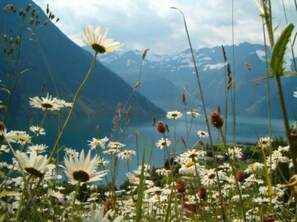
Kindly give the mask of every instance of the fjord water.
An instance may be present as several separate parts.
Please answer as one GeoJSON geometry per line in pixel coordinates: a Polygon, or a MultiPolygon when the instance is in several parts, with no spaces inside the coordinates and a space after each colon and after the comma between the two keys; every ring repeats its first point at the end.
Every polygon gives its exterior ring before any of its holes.
{"type": "MultiPolygon", "coordinates": [[[[129,167],[130,171],[134,171],[141,162],[143,150],[147,161],[152,148],[152,165],[155,167],[164,167],[164,150],[159,149],[156,145],[156,142],[163,137],[152,124],[150,120],[146,122],[141,122],[133,121],[128,124],[123,134],[116,131],[112,131],[112,124],[110,119],[109,121],[98,118],[73,118],[67,127],[61,141],[60,145],[80,151],[82,149],[89,150],[88,141],[94,137],[98,138],[102,138],[106,136],[112,141],[118,141],[126,145],[123,149],[131,149],[136,151],[137,155],[132,157],[129,163],[129,167]]],[[[189,149],[200,139],[205,143],[209,143],[207,138],[199,138],[197,135],[198,130],[207,130],[205,122],[202,115],[192,121],[189,117],[178,120],[164,119],[162,120],[168,124],[169,129],[168,138],[172,143],[169,148],[171,151],[175,148],[177,153],[189,149]],[[186,149],[183,143],[182,138],[189,145],[186,149]]],[[[236,143],[245,143],[256,144],[258,137],[268,137],[268,122],[266,118],[236,117],[236,143]]],[[[46,132],[46,136],[40,136],[33,139],[32,143],[47,144],[50,150],[54,143],[57,136],[58,123],[55,118],[50,118],[45,121],[43,126],[46,132]]],[[[29,125],[38,125],[40,121],[33,121],[23,118],[16,118],[8,120],[7,130],[24,130],[28,131],[29,125]]],[[[282,119],[273,119],[271,128],[273,137],[278,136],[284,136],[284,131],[282,119]]],[[[118,160],[119,166],[117,176],[117,185],[126,180],[127,164],[125,160],[118,160]]],[[[227,118],[227,141],[232,142],[233,136],[232,117],[227,118]]],[[[221,142],[217,130],[211,126],[211,131],[214,143],[221,142]]],[[[110,154],[102,154],[102,150],[95,151],[100,154],[107,160],[111,160],[110,154]]],[[[63,160],[64,152],[62,151],[59,160],[63,160]]]]}

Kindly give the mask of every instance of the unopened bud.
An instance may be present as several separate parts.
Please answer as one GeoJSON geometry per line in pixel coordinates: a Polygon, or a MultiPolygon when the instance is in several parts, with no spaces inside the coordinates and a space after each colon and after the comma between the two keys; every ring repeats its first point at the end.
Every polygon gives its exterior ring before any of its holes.
{"type": "Polygon", "coordinates": [[[268,213],[264,215],[263,218],[263,222],[274,222],[275,221],[275,217],[273,213],[268,213]]]}
{"type": "Polygon", "coordinates": [[[214,127],[220,129],[223,125],[224,122],[219,112],[216,111],[216,112],[211,113],[210,121],[214,127]]]}
{"type": "Polygon", "coordinates": [[[185,191],[185,181],[182,179],[178,179],[176,182],[176,188],[179,193],[184,193],[185,191]]]}
{"type": "Polygon", "coordinates": [[[186,97],[184,93],[182,95],[182,102],[185,106],[187,104],[186,99],[186,97]]]}
{"type": "Polygon", "coordinates": [[[205,200],[206,200],[207,196],[207,192],[206,188],[202,186],[202,187],[199,188],[198,195],[200,199],[205,200]]]}
{"type": "Polygon", "coordinates": [[[159,133],[165,133],[167,131],[167,127],[165,123],[163,121],[159,121],[157,125],[157,129],[159,133]]]}
{"type": "Polygon", "coordinates": [[[236,181],[241,182],[243,182],[245,178],[244,172],[240,170],[240,172],[239,170],[236,174],[236,181]]]}
{"type": "Polygon", "coordinates": [[[155,113],[152,117],[152,126],[154,127],[156,123],[156,117],[155,113]]]}

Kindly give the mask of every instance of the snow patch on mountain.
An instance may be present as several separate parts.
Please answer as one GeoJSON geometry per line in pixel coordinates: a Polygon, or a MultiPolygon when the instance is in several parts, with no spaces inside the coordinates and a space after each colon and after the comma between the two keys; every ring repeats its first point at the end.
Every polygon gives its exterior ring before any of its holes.
{"type": "Polygon", "coordinates": [[[266,55],[265,51],[261,50],[256,50],[256,52],[255,52],[262,61],[265,61],[265,57],[266,55]]]}
{"type": "Polygon", "coordinates": [[[211,70],[218,70],[224,67],[225,67],[226,64],[224,63],[218,63],[216,64],[208,64],[204,65],[203,69],[204,71],[211,70]]]}

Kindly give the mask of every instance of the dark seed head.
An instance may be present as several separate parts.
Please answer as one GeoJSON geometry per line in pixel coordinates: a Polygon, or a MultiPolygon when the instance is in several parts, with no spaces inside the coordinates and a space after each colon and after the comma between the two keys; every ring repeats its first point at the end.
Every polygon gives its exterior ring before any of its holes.
{"type": "Polygon", "coordinates": [[[214,127],[219,129],[223,126],[223,122],[224,122],[221,116],[220,117],[220,113],[216,111],[216,112],[211,113],[210,121],[214,127]]]}
{"type": "Polygon", "coordinates": [[[165,133],[167,129],[166,124],[164,122],[160,121],[159,121],[157,125],[157,129],[159,133],[165,133]]]}
{"type": "Polygon", "coordinates": [[[0,131],[4,131],[5,128],[5,124],[1,121],[0,122],[0,131]]]}
{"type": "Polygon", "coordinates": [[[25,167],[25,170],[30,174],[37,177],[41,178],[45,175],[42,173],[38,170],[32,167],[25,167]]]}
{"type": "Polygon", "coordinates": [[[240,172],[239,170],[236,174],[236,180],[240,182],[243,182],[245,178],[244,172],[240,170],[240,172]]]}
{"type": "Polygon", "coordinates": [[[178,179],[176,182],[176,187],[178,192],[180,193],[184,193],[185,191],[185,181],[182,179],[178,179]]]}
{"type": "Polygon", "coordinates": [[[85,182],[89,181],[90,177],[89,174],[84,171],[80,170],[78,171],[73,172],[73,177],[76,181],[85,182]]]}
{"type": "Polygon", "coordinates": [[[105,47],[102,46],[96,43],[93,43],[91,46],[94,50],[95,51],[98,53],[101,53],[102,54],[106,52],[106,51],[105,47]]]}
{"type": "Polygon", "coordinates": [[[54,108],[53,107],[53,105],[49,103],[42,103],[42,105],[40,105],[46,109],[54,108]]]}
{"type": "Polygon", "coordinates": [[[268,213],[264,215],[263,218],[263,222],[274,222],[275,221],[275,217],[273,213],[268,213]]]}
{"type": "Polygon", "coordinates": [[[207,191],[205,187],[204,188],[203,186],[199,188],[198,195],[200,199],[205,200],[206,200],[207,195],[207,191]]]}

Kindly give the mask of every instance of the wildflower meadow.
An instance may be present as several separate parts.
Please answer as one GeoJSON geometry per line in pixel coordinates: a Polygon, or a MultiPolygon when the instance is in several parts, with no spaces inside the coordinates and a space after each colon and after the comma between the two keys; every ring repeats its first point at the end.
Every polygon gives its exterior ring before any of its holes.
{"type": "MultiPolygon", "coordinates": [[[[9,118],[15,118],[11,115],[12,99],[15,95],[17,86],[24,83],[19,79],[22,73],[18,68],[18,54],[22,48],[22,36],[12,33],[1,33],[2,37],[5,62],[14,57],[14,70],[8,78],[1,74],[0,131],[0,221],[66,221],[72,222],[87,221],[92,222],[105,221],[203,221],[244,222],[253,221],[276,222],[297,221],[297,122],[289,120],[282,80],[296,75],[297,69],[288,72],[284,69],[285,55],[291,50],[293,57],[296,37],[295,25],[289,21],[286,27],[280,27],[273,23],[273,8],[270,0],[248,1],[258,6],[259,26],[263,28],[263,41],[265,46],[271,49],[271,56],[267,60],[267,73],[262,73],[257,80],[276,85],[281,109],[284,132],[283,139],[272,137],[269,112],[269,89],[266,98],[268,102],[267,135],[249,144],[236,142],[236,133],[231,140],[226,138],[226,127],[236,128],[236,79],[226,61],[226,80],[225,90],[229,107],[219,107],[215,110],[209,111],[204,98],[205,89],[200,81],[199,66],[194,55],[186,16],[180,8],[172,7],[172,13],[181,18],[181,26],[185,33],[185,39],[191,52],[194,72],[193,81],[197,82],[198,99],[201,106],[199,110],[184,106],[187,101],[186,95],[181,95],[181,110],[167,110],[165,116],[154,115],[148,120],[156,136],[149,145],[142,147],[142,135],[137,131],[135,135],[137,145],[125,144],[124,135],[125,127],[129,127],[128,115],[131,108],[125,105],[119,108],[116,116],[113,120],[114,128],[121,136],[117,137],[103,134],[97,137],[90,137],[83,149],[79,147],[71,147],[61,142],[76,108],[82,91],[87,87],[94,65],[102,54],[116,54],[126,44],[110,38],[108,28],[85,26],[81,37],[83,42],[92,49],[93,55],[88,68],[75,92],[71,93],[71,100],[67,101],[49,92],[26,98],[28,108],[38,112],[38,122],[27,126],[27,132],[5,124],[9,118]],[[54,145],[43,143],[43,138],[49,137],[45,122],[52,117],[58,118],[60,123],[55,136],[48,138],[54,145]],[[182,135],[178,134],[176,122],[186,117],[186,130],[182,135]],[[157,151],[162,155],[163,167],[156,167],[153,155],[157,151]],[[205,121],[206,127],[197,131],[192,125],[199,118],[205,121]],[[125,168],[125,183],[118,184],[119,167],[125,168]],[[130,161],[137,159],[137,165],[135,169],[130,161]],[[226,116],[232,116],[232,121],[227,123],[226,116]],[[195,135],[196,141],[189,140],[190,135],[195,135]],[[120,122],[125,122],[125,126],[117,127],[120,122]],[[13,84],[7,84],[6,79],[12,80],[13,84]]],[[[5,5],[0,4],[3,13],[9,13],[24,20],[29,20],[32,27],[20,27],[25,29],[59,22],[47,5],[47,20],[40,22],[37,11],[29,5],[22,9],[17,8],[12,4],[5,5]]],[[[141,85],[141,82],[136,83],[129,100],[141,85]]],[[[145,61],[148,50],[144,50],[141,60],[145,61]]],[[[297,102],[297,91],[291,93],[297,102]]],[[[222,46],[222,55],[226,57],[222,46]]]]}

